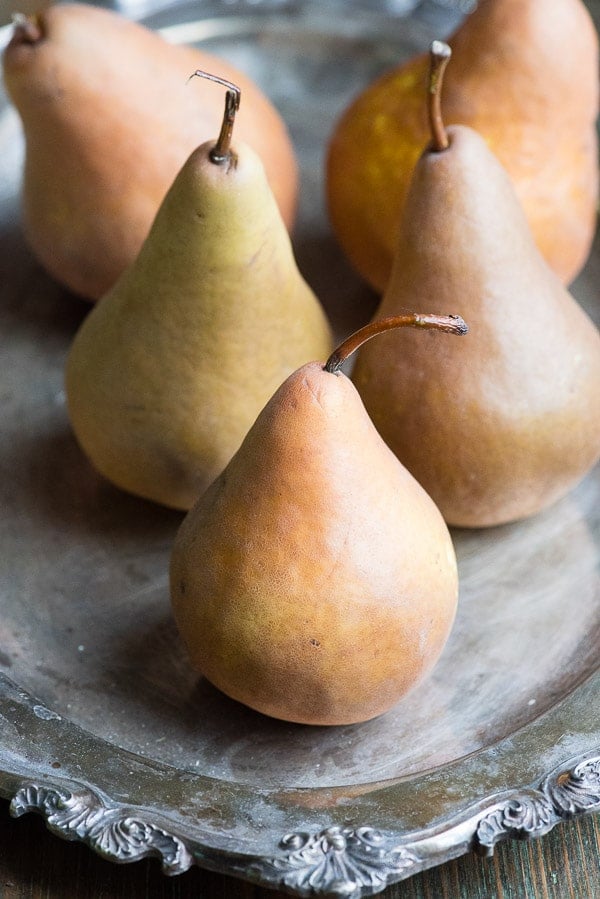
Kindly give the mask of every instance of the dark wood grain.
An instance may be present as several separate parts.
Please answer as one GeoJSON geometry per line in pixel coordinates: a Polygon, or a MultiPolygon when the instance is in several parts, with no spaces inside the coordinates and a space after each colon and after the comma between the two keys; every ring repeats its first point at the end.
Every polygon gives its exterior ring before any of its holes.
{"type": "MultiPolygon", "coordinates": [[[[103,860],[83,845],[64,841],[48,833],[42,820],[33,814],[17,820],[10,819],[7,802],[0,802],[0,899],[159,899],[283,899],[284,893],[260,888],[241,881],[195,868],[176,878],[166,878],[155,860],[118,865],[103,860]]],[[[593,899],[600,896],[600,818],[596,815],[560,825],[544,838],[527,842],[513,842],[500,845],[491,860],[469,855],[413,877],[384,891],[380,899],[593,899]]]]}

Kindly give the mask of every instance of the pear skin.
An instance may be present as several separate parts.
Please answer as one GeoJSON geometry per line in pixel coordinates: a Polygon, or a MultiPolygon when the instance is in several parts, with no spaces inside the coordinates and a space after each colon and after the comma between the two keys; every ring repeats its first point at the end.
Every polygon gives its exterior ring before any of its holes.
{"type": "MultiPolygon", "coordinates": [[[[591,16],[581,0],[482,0],[449,40],[454,59],[444,81],[444,121],[467,125],[479,132],[510,175],[541,253],[565,284],[571,283],[587,260],[596,226],[598,194],[598,38],[591,16]]],[[[389,71],[365,88],[342,114],[331,135],[327,156],[327,193],[329,213],[335,234],[353,266],[377,291],[383,292],[390,277],[400,216],[413,170],[430,137],[423,101],[428,76],[428,56],[426,52],[389,71]]]]}
{"type": "Polygon", "coordinates": [[[309,358],[326,355],[331,349],[330,327],[319,302],[298,271],[289,237],[258,156],[247,145],[239,144],[228,162],[217,165],[210,157],[215,144],[208,141],[193,152],[182,168],[165,199],[139,255],[114,286],[91,310],[75,337],[67,359],[66,386],[69,416],[77,439],[97,470],[120,488],[162,504],[187,510],[227,464],[264,404],[289,373],[309,358]]]}
{"type": "Polygon", "coordinates": [[[317,362],[305,364],[284,382],[262,411],[232,461],[183,520],[174,544],[170,571],[173,614],[194,665],[222,692],[258,711],[287,721],[320,725],[348,724],[366,720],[385,712],[432,669],[448,637],[455,616],[458,587],[455,553],[447,528],[433,502],[388,449],[375,430],[350,380],[344,374],[332,374],[317,362]]]}
{"type": "Polygon", "coordinates": [[[25,233],[35,256],[55,279],[83,297],[94,300],[103,295],[138,254],[161,202],[182,165],[195,147],[212,137],[222,110],[222,91],[209,84],[200,89],[186,81],[196,69],[212,71],[239,85],[245,99],[235,127],[238,138],[250,144],[262,159],[286,225],[291,228],[296,210],[298,171],[294,150],[282,117],[261,91],[243,74],[224,61],[192,47],[170,44],[156,33],[111,11],[84,4],[59,3],[43,10],[30,24],[28,38],[24,28],[18,28],[3,55],[4,84],[22,120],[26,147],[23,181],[23,218],[25,233]]]}
{"type": "Polygon", "coordinates": [[[434,334],[417,337],[413,332],[381,335],[376,347],[367,344],[359,350],[352,378],[382,438],[436,502],[448,524],[470,527],[490,526],[528,517],[555,502],[582,479],[600,457],[600,336],[597,329],[542,258],[507,173],[478,134],[468,127],[448,127],[449,149],[425,151],[415,170],[401,220],[393,272],[375,318],[387,316],[408,305],[416,308],[435,297],[436,305],[454,304],[469,323],[469,333],[459,346],[434,334]]]}

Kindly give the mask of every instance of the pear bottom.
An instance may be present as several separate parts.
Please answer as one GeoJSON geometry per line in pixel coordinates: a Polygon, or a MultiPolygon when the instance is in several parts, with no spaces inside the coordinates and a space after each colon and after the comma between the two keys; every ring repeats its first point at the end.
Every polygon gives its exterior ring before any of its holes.
{"type": "MultiPolygon", "coordinates": [[[[280,603],[271,595],[255,595],[249,585],[245,595],[238,592],[223,604],[223,616],[210,619],[200,614],[195,620],[175,603],[177,624],[195,668],[226,695],[265,715],[295,723],[314,725],[346,725],[367,721],[388,711],[432,670],[445,644],[454,618],[454,601],[444,605],[436,598],[409,613],[400,612],[396,601],[388,606],[354,596],[318,595],[308,592],[303,603],[282,595],[280,603]]],[[[184,576],[175,578],[175,588],[185,593],[189,585],[184,576]]]]}
{"type": "MultiPolygon", "coordinates": [[[[381,635],[375,627],[355,632],[347,644],[308,635],[310,628],[295,634],[292,640],[281,639],[266,629],[257,645],[264,647],[264,658],[256,662],[237,656],[236,671],[225,675],[221,666],[215,671],[208,655],[192,659],[199,671],[224,694],[254,710],[270,717],[293,723],[317,726],[354,725],[376,718],[391,709],[414,687],[421,682],[433,667],[445,640],[438,633],[425,635],[426,651],[416,664],[414,654],[407,650],[401,637],[396,652],[381,649],[381,635]]],[[[232,646],[232,656],[238,655],[232,646]]]]}

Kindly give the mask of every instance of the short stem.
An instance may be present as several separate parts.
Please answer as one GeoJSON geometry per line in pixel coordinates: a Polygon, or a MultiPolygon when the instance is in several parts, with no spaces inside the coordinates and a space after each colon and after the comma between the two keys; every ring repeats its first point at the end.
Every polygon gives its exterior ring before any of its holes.
{"type": "Polygon", "coordinates": [[[429,95],[428,111],[430,127],[432,138],[432,146],[435,151],[440,152],[448,148],[449,142],[441,113],[441,95],[444,73],[452,52],[448,44],[437,40],[432,42],[430,52],[429,95]]]}
{"type": "Polygon", "coordinates": [[[456,335],[463,335],[467,333],[468,327],[464,320],[459,315],[449,315],[445,316],[434,314],[405,313],[401,315],[386,318],[374,321],[353,333],[335,349],[325,364],[324,369],[331,373],[337,373],[349,356],[368,340],[386,331],[393,330],[404,327],[413,327],[436,330],[456,335]]]}
{"type": "Polygon", "coordinates": [[[240,107],[241,91],[235,84],[212,74],[201,70],[196,70],[191,77],[195,76],[202,77],[217,83],[227,88],[224,112],[220,133],[210,153],[210,160],[216,164],[222,164],[230,161],[232,155],[231,144],[235,116],[240,107]]]}
{"type": "Polygon", "coordinates": [[[28,16],[21,13],[13,13],[12,18],[13,32],[15,37],[22,43],[37,43],[43,36],[41,25],[38,16],[28,16]]]}
{"type": "Polygon", "coordinates": [[[220,164],[228,160],[231,153],[231,142],[235,115],[239,107],[239,95],[232,90],[228,90],[225,99],[225,108],[220,133],[216,143],[209,156],[213,162],[220,164]]]}

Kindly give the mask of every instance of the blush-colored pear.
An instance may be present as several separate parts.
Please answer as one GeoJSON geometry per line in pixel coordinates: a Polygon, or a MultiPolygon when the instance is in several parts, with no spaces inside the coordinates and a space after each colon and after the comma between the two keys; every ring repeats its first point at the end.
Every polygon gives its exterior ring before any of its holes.
{"type": "Polygon", "coordinates": [[[442,127],[446,146],[436,138],[416,166],[400,224],[393,272],[375,318],[390,315],[409,304],[454,302],[469,323],[469,333],[457,352],[455,342],[442,340],[432,333],[429,345],[408,332],[400,342],[393,334],[381,336],[376,349],[367,344],[358,354],[352,378],[383,439],[430,494],[450,524],[471,527],[496,525],[530,516],[558,500],[583,478],[600,457],[600,337],[598,330],[540,255],[509,177],[479,134],[464,126],[442,127]]]}
{"type": "MultiPolygon", "coordinates": [[[[289,376],[265,406],[233,459],[184,519],[174,543],[170,569],[172,608],[181,635],[195,667],[222,692],[262,713],[288,721],[320,725],[356,723],[384,713],[432,670],[447,640],[456,611],[458,580],[455,554],[450,535],[435,504],[381,440],[348,376],[336,372],[339,354],[326,364],[311,361],[289,376]]],[[[452,329],[465,330],[452,321],[452,329]]]]}
{"type": "Polygon", "coordinates": [[[307,358],[328,353],[331,347],[330,328],[322,307],[297,268],[291,242],[257,154],[245,144],[228,145],[234,109],[229,105],[221,138],[198,147],[186,161],[161,206],[150,233],[137,258],[107,294],[91,310],[76,335],[67,360],[66,383],[69,416],[77,439],[97,470],[120,488],[165,505],[187,509],[225,467],[265,402],[288,374],[307,358]]]}
{"type": "MultiPolygon", "coordinates": [[[[595,230],[598,195],[598,38],[591,16],[581,0],[480,0],[475,11],[467,17],[450,39],[454,62],[445,79],[445,122],[470,126],[479,132],[509,174],[542,255],[564,283],[570,283],[586,262],[595,230]]],[[[332,225],[343,249],[358,272],[379,292],[385,289],[391,270],[400,215],[415,165],[430,137],[422,100],[427,80],[428,56],[424,53],[387,72],[363,90],[343,112],[330,138],[327,163],[327,196],[332,225]]]]}
{"type": "Polygon", "coordinates": [[[158,208],[181,166],[195,147],[212,137],[222,106],[222,93],[209,86],[201,93],[186,83],[195,69],[208,70],[240,86],[245,98],[236,128],[239,139],[250,144],[261,158],[287,227],[292,225],[296,208],[298,175],[295,154],[284,122],[274,106],[250,79],[226,62],[194,47],[171,44],[157,33],[112,11],[80,3],[59,3],[48,7],[33,18],[18,17],[14,34],[2,57],[5,86],[22,120],[26,147],[23,186],[23,219],[26,236],[35,255],[52,276],[78,294],[93,300],[104,294],[136,256],[147,235],[158,208]]]}

